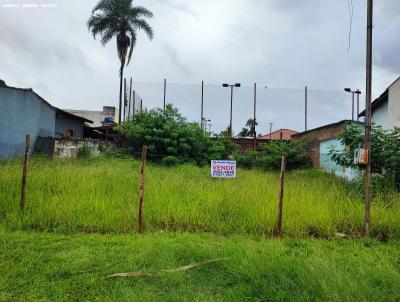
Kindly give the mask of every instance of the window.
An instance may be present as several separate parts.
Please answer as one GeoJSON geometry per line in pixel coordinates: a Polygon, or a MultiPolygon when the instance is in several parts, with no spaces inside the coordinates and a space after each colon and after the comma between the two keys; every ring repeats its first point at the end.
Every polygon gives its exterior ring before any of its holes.
{"type": "Polygon", "coordinates": [[[67,137],[76,137],[76,131],[73,129],[64,129],[64,136],[67,137]]]}

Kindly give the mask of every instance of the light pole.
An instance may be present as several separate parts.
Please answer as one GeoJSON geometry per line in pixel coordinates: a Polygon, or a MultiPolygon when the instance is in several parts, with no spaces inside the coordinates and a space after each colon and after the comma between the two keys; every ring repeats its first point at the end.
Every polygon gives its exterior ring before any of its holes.
{"type": "Polygon", "coordinates": [[[357,121],[359,121],[360,107],[360,96],[362,92],[358,89],[355,92],[355,93],[357,96],[357,121]]]}
{"type": "Polygon", "coordinates": [[[226,88],[229,87],[231,88],[231,99],[230,116],[230,121],[229,132],[229,136],[232,137],[232,119],[233,101],[233,88],[236,87],[238,88],[242,86],[241,85],[240,83],[232,84],[232,85],[224,83],[223,86],[224,87],[226,88]]]}
{"type": "Polygon", "coordinates": [[[355,103],[354,105],[355,98],[355,94],[357,94],[357,119],[358,121],[359,105],[359,94],[361,94],[361,91],[358,89],[354,91],[350,88],[346,88],[343,90],[352,94],[352,121],[354,121],[354,111],[355,103]]]}

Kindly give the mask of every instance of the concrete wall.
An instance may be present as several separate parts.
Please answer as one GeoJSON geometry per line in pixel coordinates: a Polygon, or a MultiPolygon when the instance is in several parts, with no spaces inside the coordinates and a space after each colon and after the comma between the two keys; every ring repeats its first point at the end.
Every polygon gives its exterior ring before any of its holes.
{"type": "Polygon", "coordinates": [[[89,147],[91,151],[91,156],[98,156],[102,153],[100,151],[101,147],[112,149],[115,146],[112,143],[100,140],[88,140],[90,139],[82,140],[68,140],[56,139],[55,141],[54,156],[62,158],[73,158],[78,156],[79,149],[85,146],[89,147]]]}
{"type": "Polygon", "coordinates": [[[389,118],[389,109],[388,102],[386,102],[374,110],[372,115],[371,119],[374,124],[382,126],[385,129],[389,129],[391,128],[390,123],[391,125],[389,118]]]}
{"type": "Polygon", "coordinates": [[[55,133],[55,109],[50,105],[39,97],[33,91],[6,87],[0,87],[0,158],[9,158],[15,156],[21,156],[24,152],[25,136],[28,132],[31,136],[31,142],[32,150],[38,136],[47,137],[54,137],[55,133]]]}
{"type": "Polygon", "coordinates": [[[399,78],[389,89],[389,102],[388,106],[389,120],[389,126],[391,130],[395,127],[400,127],[400,80],[399,78]]]}
{"type": "Polygon", "coordinates": [[[83,138],[84,134],[84,123],[82,120],[78,120],[67,116],[57,116],[56,119],[55,129],[55,133],[56,137],[61,137],[65,135],[65,129],[73,129],[76,133],[75,137],[79,138],[83,138]]]}

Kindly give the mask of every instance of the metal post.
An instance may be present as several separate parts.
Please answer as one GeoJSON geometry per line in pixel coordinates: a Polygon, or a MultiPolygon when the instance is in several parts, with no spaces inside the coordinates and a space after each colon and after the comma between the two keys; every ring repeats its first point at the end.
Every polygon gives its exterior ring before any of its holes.
{"type": "Polygon", "coordinates": [[[309,87],[305,86],[305,131],[307,131],[308,126],[307,124],[308,120],[307,122],[308,114],[308,88],[309,87]]]}
{"type": "Polygon", "coordinates": [[[257,85],[255,82],[254,87],[254,111],[253,124],[254,146],[254,150],[256,150],[257,146],[256,126],[256,109],[257,91],[257,85]]]}
{"type": "Polygon", "coordinates": [[[269,123],[270,127],[270,141],[272,141],[272,129],[273,123],[269,123]]]}
{"type": "Polygon", "coordinates": [[[355,92],[352,92],[352,121],[356,120],[354,118],[355,102],[355,92]]]}
{"type": "Polygon", "coordinates": [[[135,90],[133,90],[133,94],[132,99],[133,99],[132,108],[132,116],[135,115],[136,111],[136,94],[135,90]]]}
{"type": "Polygon", "coordinates": [[[204,93],[204,81],[202,81],[201,88],[201,120],[200,125],[202,130],[203,128],[203,120],[204,118],[203,113],[204,115],[203,109],[204,93]]]}
{"type": "Polygon", "coordinates": [[[166,106],[166,77],[164,80],[164,96],[163,109],[165,112],[166,106]]]}
{"type": "Polygon", "coordinates": [[[25,206],[25,196],[27,179],[28,163],[29,154],[30,144],[30,135],[28,134],[26,134],[25,146],[24,159],[23,170],[21,186],[20,199],[20,209],[23,210],[24,210],[25,206]]]}
{"type": "Polygon", "coordinates": [[[129,100],[128,115],[128,119],[130,118],[131,114],[131,110],[132,94],[132,76],[130,79],[130,85],[129,100]]]}
{"type": "Polygon", "coordinates": [[[360,90],[357,90],[357,121],[359,121],[359,117],[360,111],[359,112],[360,108],[360,101],[359,103],[360,99],[360,90]]]}
{"type": "Polygon", "coordinates": [[[365,183],[365,199],[364,222],[364,231],[366,235],[369,233],[370,223],[370,214],[371,192],[371,109],[372,87],[372,49],[373,27],[373,0],[368,0],[367,27],[367,36],[366,59],[366,110],[365,133],[365,147],[368,157],[368,161],[366,170],[365,183]]]}
{"type": "Polygon", "coordinates": [[[143,112],[143,102],[141,98],[140,103],[140,112],[143,112]]]}
{"type": "Polygon", "coordinates": [[[230,126],[229,130],[230,134],[229,132],[230,137],[232,137],[232,132],[233,134],[232,127],[232,114],[233,108],[232,110],[233,106],[233,86],[231,86],[231,100],[230,115],[230,126]]]}

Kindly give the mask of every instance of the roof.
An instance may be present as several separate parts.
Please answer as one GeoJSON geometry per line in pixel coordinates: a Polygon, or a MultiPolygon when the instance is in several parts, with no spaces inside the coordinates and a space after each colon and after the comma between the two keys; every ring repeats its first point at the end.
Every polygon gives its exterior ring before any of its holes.
{"type": "MultiPolygon", "coordinates": [[[[387,89],[377,98],[373,101],[371,105],[372,107],[372,112],[379,107],[387,102],[388,102],[389,90],[396,82],[400,80],[400,77],[398,77],[393,83],[389,85],[387,89]]],[[[362,117],[366,115],[366,109],[359,114],[359,117],[362,117]]]]}
{"type": "Polygon", "coordinates": [[[67,116],[68,117],[79,120],[92,124],[93,124],[93,121],[87,119],[80,116],[78,116],[63,110],[58,108],[54,107],[56,110],[56,114],[59,115],[67,116]]]}
{"type": "Polygon", "coordinates": [[[53,106],[47,101],[37,93],[31,88],[19,88],[10,86],[6,86],[4,87],[0,87],[1,88],[11,89],[19,91],[28,92],[30,92],[37,96],[42,102],[56,111],[56,114],[60,114],[65,115],[71,118],[80,120],[93,124],[93,121],[89,120],[84,118],[70,113],[53,106]]]}
{"type": "Polygon", "coordinates": [[[361,125],[365,124],[363,122],[359,122],[350,120],[343,120],[338,122],[330,124],[329,124],[312,129],[299,133],[292,135],[295,137],[303,136],[305,134],[312,133],[310,132],[318,131],[324,129],[330,128],[342,125],[342,124],[351,123],[356,123],[361,125]]]}
{"type": "Polygon", "coordinates": [[[296,131],[291,129],[287,129],[283,128],[285,129],[280,129],[275,131],[270,134],[268,133],[257,138],[260,139],[266,139],[268,140],[272,138],[273,139],[280,139],[282,133],[282,138],[286,139],[290,139],[292,135],[299,133],[296,131]]]}

